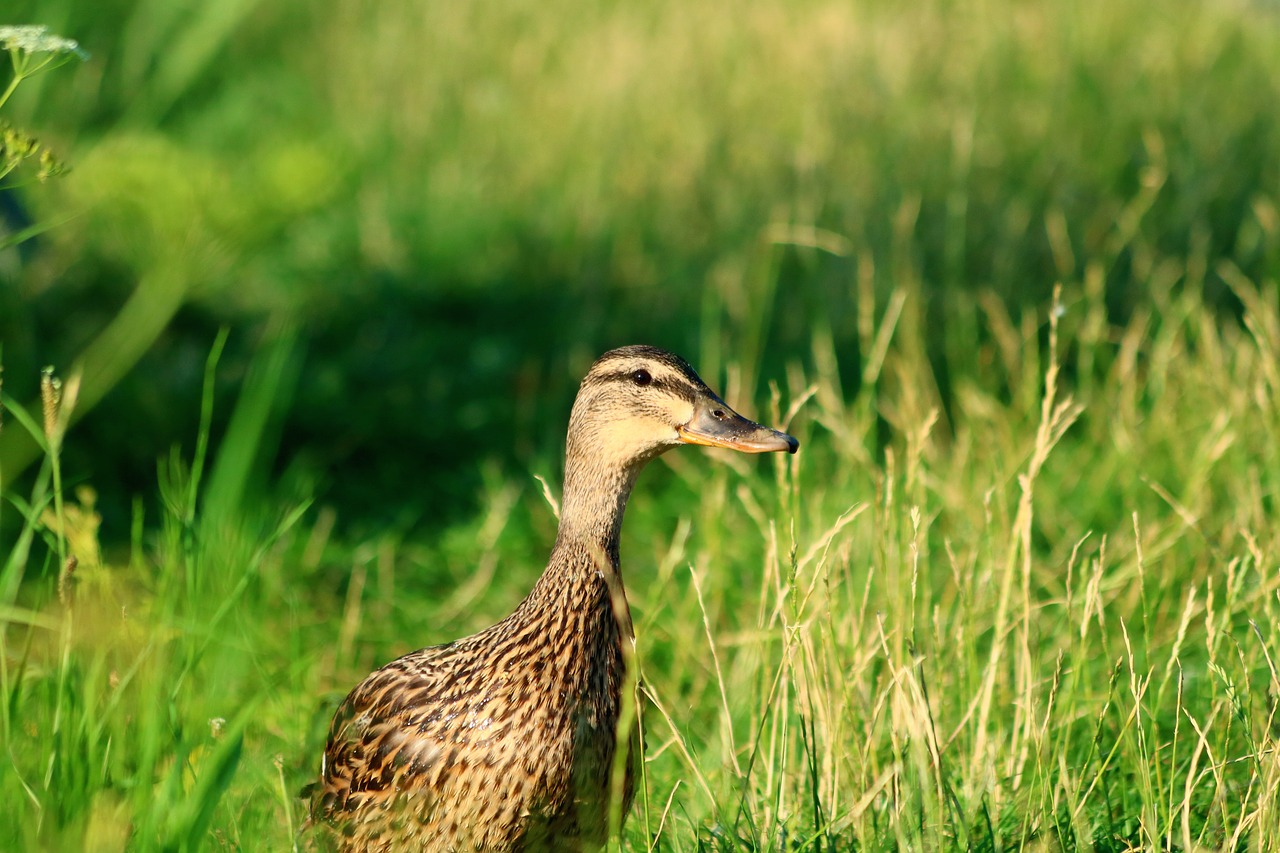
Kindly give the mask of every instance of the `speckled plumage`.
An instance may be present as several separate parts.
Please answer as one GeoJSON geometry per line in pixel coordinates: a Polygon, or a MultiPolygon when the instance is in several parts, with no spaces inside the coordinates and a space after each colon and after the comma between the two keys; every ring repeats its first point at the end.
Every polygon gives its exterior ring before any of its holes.
{"type": "Polygon", "coordinates": [[[508,618],[470,637],[413,652],[372,673],[341,703],[331,727],[312,816],[332,826],[338,847],[345,852],[414,850],[498,853],[593,850],[605,843],[612,771],[618,746],[628,749],[621,807],[624,819],[634,794],[631,767],[640,754],[634,733],[617,733],[625,674],[624,644],[631,639],[631,623],[619,570],[619,535],[626,502],[639,471],[648,460],[679,443],[713,444],[748,451],[795,450],[795,440],[740,418],[713,394],[682,359],[651,347],[627,347],[602,355],[584,378],[570,419],[560,528],[548,565],[530,593],[508,618]]]}

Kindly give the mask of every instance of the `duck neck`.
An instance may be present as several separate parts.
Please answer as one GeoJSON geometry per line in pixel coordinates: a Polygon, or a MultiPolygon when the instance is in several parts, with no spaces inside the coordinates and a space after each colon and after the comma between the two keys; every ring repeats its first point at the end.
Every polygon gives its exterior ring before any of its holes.
{"type": "Polygon", "coordinates": [[[547,568],[532,592],[528,603],[540,600],[549,612],[565,613],[582,612],[600,614],[605,622],[579,625],[598,643],[601,629],[618,638],[634,636],[620,570],[619,553],[620,532],[626,505],[638,472],[638,467],[607,467],[592,463],[590,456],[571,454],[567,463],[558,534],[547,568]]]}
{"type": "Polygon", "coordinates": [[[625,509],[639,470],[634,467],[609,467],[593,464],[590,459],[573,461],[572,454],[566,468],[559,527],[556,548],[568,545],[601,550],[607,558],[599,568],[603,572],[617,573],[619,569],[618,548],[625,509]]]}

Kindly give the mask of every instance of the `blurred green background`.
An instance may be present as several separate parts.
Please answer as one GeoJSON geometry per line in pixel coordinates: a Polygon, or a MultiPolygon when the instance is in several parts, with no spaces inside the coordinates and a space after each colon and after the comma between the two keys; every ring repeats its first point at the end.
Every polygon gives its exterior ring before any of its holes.
{"type": "Polygon", "coordinates": [[[1280,175],[1280,26],[1274,3],[954,2],[651,2],[300,3],[16,0],[3,13],[10,23],[38,22],[81,42],[92,57],[25,83],[6,113],[40,135],[74,168],[66,177],[5,193],[7,223],[67,219],[0,262],[0,326],[7,393],[32,400],[42,365],[66,369],[116,321],[115,334],[90,353],[103,397],[67,445],[67,469],[95,484],[110,524],[154,484],[156,458],[195,439],[203,364],[220,327],[231,331],[217,380],[216,435],[257,352],[283,338],[284,380],[261,459],[338,508],[340,525],[429,524],[469,512],[483,459],[554,471],[568,403],[582,370],[601,350],[647,341],[681,351],[714,379],[727,361],[744,363],[753,398],[791,362],[811,362],[815,337],[832,342],[847,391],[857,390],[859,293],[914,293],[907,319],[922,326],[945,405],[956,370],[976,364],[991,333],[967,306],[996,300],[1016,323],[1024,306],[1043,305],[1054,281],[1083,279],[1080,258],[1101,259],[1091,278],[1117,322],[1145,303],[1150,270],[1164,257],[1195,257],[1208,301],[1229,314],[1238,307],[1218,276],[1223,259],[1257,282],[1280,273],[1275,192],[1280,175]]]}

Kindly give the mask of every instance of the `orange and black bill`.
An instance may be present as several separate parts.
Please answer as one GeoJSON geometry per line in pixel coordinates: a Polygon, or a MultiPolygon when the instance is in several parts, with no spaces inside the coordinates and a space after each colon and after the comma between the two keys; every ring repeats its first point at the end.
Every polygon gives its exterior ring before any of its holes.
{"type": "Polygon", "coordinates": [[[688,423],[678,427],[679,437],[684,443],[727,448],[749,453],[784,451],[795,453],[799,446],[798,440],[790,435],[753,422],[741,416],[716,397],[704,397],[696,402],[694,415],[688,423]]]}

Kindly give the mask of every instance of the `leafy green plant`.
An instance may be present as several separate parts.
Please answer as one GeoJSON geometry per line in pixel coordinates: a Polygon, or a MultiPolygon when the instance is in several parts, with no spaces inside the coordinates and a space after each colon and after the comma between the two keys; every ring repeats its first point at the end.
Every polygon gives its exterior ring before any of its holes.
{"type": "MultiPolygon", "coordinates": [[[[86,60],[88,55],[76,41],[49,33],[47,27],[35,25],[21,26],[0,26],[0,48],[9,54],[12,71],[11,79],[0,95],[1,110],[23,81],[40,73],[54,69],[74,59],[86,60]]],[[[0,120],[0,179],[4,178],[25,161],[34,158],[37,162],[36,179],[42,181],[63,171],[65,167],[57,157],[32,134],[0,120]]]]}
{"type": "Polygon", "coordinates": [[[244,511],[251,504],[238,473],[254,455],[288,391],[288,338],[272,345],[236,407],[234,422],[217,448],[209,449],[213,402],[212,379],[224,340],[217,341],[206,367],[205,416],[190,459],[175,452],[163,467],[160,488],[166,502],[153,543],[143,542],[140,514],[132,558],[119,561],[103,554],[98,533],[102,521],[92,489],[83,484],[65,496],[61,454],[79,383],[74,377],[62,383],[49,371],[43,376],[40,412],[32,412],[6,396],[0,398],[0,410],[37,442],[44,456],[31,493],[24,501],[10,491],[5,498],[21,515],[22,531],[0,570],[0,789],[21,790],[28,818],[0,827],[0,849],[122,849],[193,851],[204,847],[221,804],[238,774],[250,724],[258,721],[268,690],[238,664],[226,643],[248,650],[263,646],[257,628],[242,621],[242,608],[256,609],[266,578],[278,577],[276,544],[288,536],[307,506],[305,500],[282,515],[262,504],[263,516],[244,511]],[[211,694],[199,687],[212,677],[224,688],[211,694]]]}

